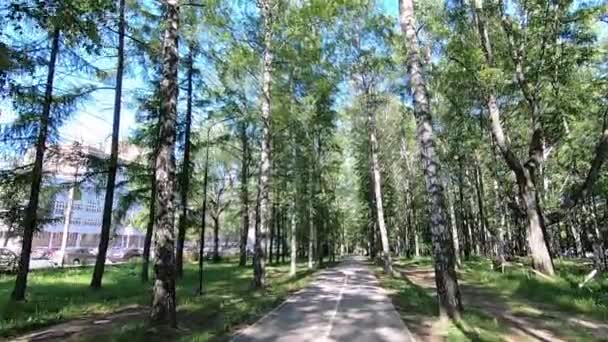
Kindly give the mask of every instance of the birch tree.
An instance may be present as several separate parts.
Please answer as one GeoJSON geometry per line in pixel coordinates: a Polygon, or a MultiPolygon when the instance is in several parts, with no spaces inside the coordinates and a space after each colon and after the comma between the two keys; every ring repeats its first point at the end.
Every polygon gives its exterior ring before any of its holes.
{"type": "Polygon", "coordinates": [[[439,175],[440,167],[435,148],[431,111],[416,31],[415,11],[413,0],[400,0],[400,22],[408,52],[407,65],[410,78],[410,85],[414,99],[414,114],[416,118],[418,141],[420,149],[423,171],[425,176],[427,195],[429,196],[431,221],[431,231],[433,243],[433,251],[435,271],[435,278],[438,296],[439,310],[441,316],[457,319],[462,308],[459,286],[455,270],[455,259],[451,233],[447,224],[447,216],[445,202],[444,191],[439,175]]]}

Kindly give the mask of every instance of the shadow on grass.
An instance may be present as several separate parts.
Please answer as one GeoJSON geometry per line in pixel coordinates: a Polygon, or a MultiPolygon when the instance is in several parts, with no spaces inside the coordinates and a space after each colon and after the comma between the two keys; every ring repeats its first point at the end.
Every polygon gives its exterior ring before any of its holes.
{"type": "MultiPolygon", "coordinates": [[[[137,264],[107,266],[102,289],[92,290],[89,286],[92,269],[87,267],[74,269],[57,269],[32,272],[28,284],[27,301],[15,303],[10,300],[14,277],[4,276],[0,282],[0,336],[8,337],[63,321],[110,313],[124,306],[137,304],[143,306],[149,305],[151,283],[142,283],[140,279],[141,266],[137,264]]],[[[229,291],[248,292],[248,281],[238,281],[251,278],[247,268],[239,268],[232,264],[221,263],[206,266],[203,279],[208,286],[208,294],[214,294],[218,291],[229,292],[229,291]]],[[[190,264],[185,267],[184,277],[177,284],[178,299],[180,303],[194,297],[198,282],[197,265],[190,264]]]]}
{"type": "Polygon", "coordinates": [[[478,341],[499,341],[500,327],[493,318],[476,310],[466,310],[461,321],[448,327],[438,326],[439,312],[434,288],[421,286],[411,281],[405,273],[400,273],[401,277],[391,277],[380,275],[383,284],[391,293],[393,303],[405,324],[418,339],[423,340],[447,339],[457,341],[465,340],[478,341]]]}
{"type": "MultiPolygon", "coordinates": [[[[103,289],[95,290],[88,288],[92,269],[50,270],[32,274],[28,289],[28,302],[14,303],[7,299],[12,289],[12,281],[0,282],[0,292],[6,301],[0,303],[0,337],[16,336],[32,330],[62,322],[80,322],[81,326],[90,325],[83,332],[56,339],[77,341],[86,340],[136,341],[151,340],[205,340],[221,338],[237,325],[243,322],[251,322],[283,300],[290,293],[306,283],[313,272],[301,271],[293,279],[288,276],[289,266],[268,266],[269,286],[263,291],[253,291],[251,287],[252,267],[240,267],[234,262],[223,262],[215,264],[206,264],[204,272],[205,295],[201,296],[196,295],[198,284],[198,269],[196,264],[186,264],[183,278],[178,280],[177,287],[179,329],[175,331],[165,329],[150,331],[147,317],[151,283],[142,284],[140,280],[140,265],[134,264],[108,267],[105,275],[103,289]],[[101,327],[92,327],[94,320],[104,319],[120,308],[134,304],[139,305],[139,314],[126,320],[118,319],[101,327]]],[[[303,265],[299,265],[299,269],[304,270],[303,265]]]]}
{"type": "MultiPolygon", "coordinates": [[[[520,269],[512,269],[504,274],[490,270],[490,261],[480,259],[467,262],[463,270],[459,272],[460,284],[465,310],[461,321],[451,325],[447,338],[451,340],[496,341],[508,336],[515,340],[529,339],[543,341],[549,341],[557,339],[593,341],[603,339],[599,336],[606,336],[608,325],[598,324],[581,319],[573,320],[572,314],[581,313],[597,317],[606,308],[595,298],[593,302],[600,310],[593,315],[590,310],[574,309],[576,298],[590,298],[592,294],[570,286],[568,281],[557,279],[554,283],[539,279],[520,269]],[[567,314],[562,314],[556,308],[569,310],[567,314]]],[[[409,265],[401,270],[402,278],[384,280],[386,286],[394,290],[394,300],[404,320],[411,330],[424,338],[433,332],[432,322],[437,318],[433,267],[416,266],[420,263],[400,261],[401,265],[409,265]]],[[[604,288],[600,279],[594,286],[604,288]]],[[[585,274],[582,270],[577,274],[585,274]]]]}
{"type": "Polygon", "coordinates": [[[544,308],[548,305],[570,313],[579,314],[604,321],[608,321],[608,275],[602,275],[590,282],[583,288],[579,288],[578,285],[590,270],[589,265],[583,263],[570,261],[556,261],[557,277],[550,281],[537,277],[526,268],[518,267],[509,268],[504,274],[490,270],[489,261],[476,263],[468,263],[460,274],[467,282],[478,287],[491,288],[505,300],[519,299],[534,303],[536,307],[544,308]]]}

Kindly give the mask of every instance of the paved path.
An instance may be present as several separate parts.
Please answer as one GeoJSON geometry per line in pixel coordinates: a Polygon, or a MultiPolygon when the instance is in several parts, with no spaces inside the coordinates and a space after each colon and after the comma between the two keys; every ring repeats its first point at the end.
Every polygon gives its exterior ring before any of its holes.
{"type": "Polygon", "coordinates": [[[232,342],[273,341],[296,342],[313,341],[327,342],[334,341],[359,342],[371,342],[375,341],[388,342],[415,341],[392,305],[390,300],[369,268],[358,259],[350,259],[333,268],[322,271],[310,285],[293,295],[276,309],[253,325],[243,330],[234,338],[232,342]]]}

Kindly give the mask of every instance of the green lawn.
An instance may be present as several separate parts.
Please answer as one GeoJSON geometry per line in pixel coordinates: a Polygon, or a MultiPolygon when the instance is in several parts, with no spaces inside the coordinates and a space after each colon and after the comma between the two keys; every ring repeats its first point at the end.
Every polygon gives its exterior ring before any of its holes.
{"type": "Polygon", "coordinates": [[[591,271],[591,265],[571,260],[555,260],[557,275],[552,282],[532,274],[527,268],[515,267],[509,269],[503,274],[490,270],[490,264],[488,260],[477,260],[466,263],[461,275],[465,281],[473,284],[491,288],[497,291],[501,296],[527,300],[539,305],[550,305],[561,311],[573,313],[608,322],[608,275],[598,276],[581,289],[577,285],[582,282],[585,275],[591,271]]]}
{"type": "MultiPolygon", "coordinates": [[[[506,335],[517,338],[514,331],[525,334],[535,334],[537,329],[555,332],[567,340],[578,341],[588,341],[601,340],[606,327],[601,330],[576,325],[568,320],[573,317],[596,322],[608,323],[608,275],[597,278],[582,289],[577,286],[586,273],[590,271],[589,266],[573,261],[555,260],[558,274],[553,281],[545,280],[533,274],[526,268],[519,266],[509,268],[504,274],[491,270],[491,262],[482,258],[466,262],[459,275],[463,297],[470,302],[464,313],[461,321],[441,330],[448,332],[442,335],[451,341],[502,341],[506,335]]],[[[425,323],[436,321],[438,313],[434,291],[406,277],[391,278],[380,275],[383,284],[392,294],[394,303],[406,323],[415,334],[423,335],[429,331],[424,331],[425,323]]],[[[429,269],[432,260],[425,258],[413,260],[398,260],[395,268],[411,270],[410,277],[419,269],[429,269]]]]}
{"type": "MultiPolygon", "coordinates": [[[[14,303],[8,300],[14,284],[14,276],[0,276],[0,337],[13,336],[55,323],[88,316],[111,313],[121,307],[134,304],[149,305],[151,283],[143,284],[139,280],[140,266],[136,264],[107,267],[104,279],[104,287],[100,290],[93,290],[88,287],[92,271],[90,268],[42,270],[31,272],[28,283],[28,300],[24,303],[14,303]]],[[[252,267],[240,268],[235,260],[214,264],[207,264],[205,270],[206,296],[195,296],[198,281],[196,264],[186,265],[184,278],[178,282],[177,294],[178,300],[178,317],[180,324],[178,332],[170,332],[172,339],[195,340],[203,341],[224,335],[240,323],[251,322],[278,304],[291,292],[304,286],[310,279],[311,272],[301,271],[295,279],[288,278],[288,265],[268,266],[269,287],[263,292],[251,291],[252,267]]],[[[144,340],[149,332],[144,318],[112,330],[103,340],[144,340]]],[[[305,270],[304,264],[299,264],[299,270],[305,270]]]]}

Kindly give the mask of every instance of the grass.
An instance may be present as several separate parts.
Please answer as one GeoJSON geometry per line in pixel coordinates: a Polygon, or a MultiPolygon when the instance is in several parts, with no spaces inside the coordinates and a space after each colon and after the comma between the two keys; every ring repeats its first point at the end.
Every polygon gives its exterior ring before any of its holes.
{"type": "MultiPolygon", "coordinates": [[[[88,287],[93,269],[87,268],[34,271],[30,275],[28,283],[28,301],[23,303],[13,303],[8,299],[14,283],[14,276],[0,276],[0,329],[0,336],[5,337],[15,336],[41,327],[86,316],[107,314],[127,305],[149,305],[151,284],[142,284],[140,280],[140,265],[129,264],[108,267],[104,276],[104,287],[99,290],[93,290],[88,287]]],[[[304,286],[310,280],[311,272],[301,271],[296,278],[290,279],[288,275],[289,265],[268,266],[268,288],[262,292],[251,290],[252,269],[238,267],[236,261],[225,261],[217,264],[207,264],[204,273],[206,294],[202,296],[195,296],[198,281],[196,264],[186,265],[183,279],[177,285],[179,331],[169,332],[171,340],[205,341],[223,336],[237,325],[253,321],[282,301],[288,294],[304,286]]],[[[129,341],[150,339],[146,320],[142,319],[135,322],[128,322],[108,330],[104,340],[129,341]]],[[[302,263],[298,269],[306,269],[302,263]]]]}
{"type": "Polygon", "coordinates": [[[466,263],[460,275],[462,279],[469,283],[493,289],[502,296],[517,299],[522,299],[540,305],[550,305],[562,311],[582,315],[602,321],[608,321],[608,275],[599,276],[581,289],[577,285],[582,282],[585,275],[591,271],[590,266],[575,260],[556,260],[555,263],[557,276],[550,281],[531,274],[528,268],[516,267],[509,267],[504,274],[490,270],[490,261],[480,259],[466,263]]]}
{"type": "MultiPolygon", "coordinates": [[[[452,341],[502,341],[505,336],[518,337],[514,331],[530,336],[534,336],[536,328],[557,332],[563,339],[575,341],[586,341],[603,340],[598,334],[568,321],[572,317],[608,322],[608,276],[597,278],[582,289],[578,289],[578,284],[590,270],[589,266],[578,261],[564,260],[556,260],[557,275],[552,282],[534,275],[526,268],[519,266],[509,267],[504,274],[491,270],[491,261],[483,259],[475,259],[465,263],[459,274],[462,292],[469,302],[459,323],[448,323],[447,327],[435,327],[438,315],[434,289],[419,286],[420,282],[415,283],[406,277],[391,278],[378,273],[383,284],[392,294],[393,301],[405,322],[415,335],[422,336],[442,331],[440,338],[452,341]]],[[[423,269],[432,266],[430,258],[420,258],[412,260],[399,260],[396,264],[397,269],[423,269]]]]}
{"type": "MultiPolygon", "coordinates": [[[[388,277],[378,268],[376,273],[383,285],[391,294],[395,307],[410,330],[417,336],[435,336],[437,331],[441,331],[441,339],[447,338],[448,341],[500,341],[495,336],[501,335],[500,326],[496,320],[476,310],[469,310],[463,315],[462,320],[458,325],[450,323],[447,327],[434,324],[438,316],[438,307],[433,292],[415,284],[407,278],[388,277]]],[[[425,265],[430,262],[423,260],[416,260],[407,263],[417,265],[425,265]]]]}

